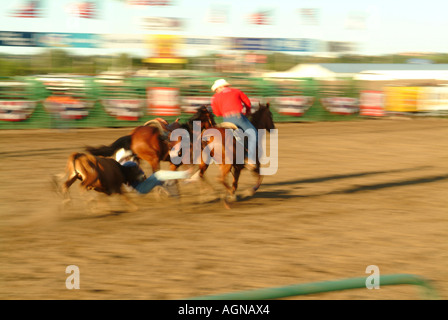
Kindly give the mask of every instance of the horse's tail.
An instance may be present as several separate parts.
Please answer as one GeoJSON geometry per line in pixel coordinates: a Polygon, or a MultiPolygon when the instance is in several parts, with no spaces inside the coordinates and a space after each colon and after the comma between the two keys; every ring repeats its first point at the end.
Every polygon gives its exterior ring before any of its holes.
{"type": "Polygon", "coordinates": [[[69,177],[75,177],[81,180],[81,185],[85,187],[89,184],[91,184],[100,178],[98,174],[98,163],[95,156],[88,154],[75,152],[70,155],[67,164],[67,173],[69,177]]]}
{"type": "Polygon", "coordinates": [[[129,150],[131,149],[131,135],[129,135],[121,137],[111,144],[112,145],[106,146],[104,145],[96,148],[89,146],[88,145],[85,149],[91,154],[97,156],[111,156],[118,150],[122,148],[129,150]]]}
{"type": "Polygon", "coordinates": [[[71,154],[67,162],[66,171],[68,176],[73,175],[78,175],[78,173],[76,169],[76,160],[85,154],[81,153],[75,152],[71,154]]]}

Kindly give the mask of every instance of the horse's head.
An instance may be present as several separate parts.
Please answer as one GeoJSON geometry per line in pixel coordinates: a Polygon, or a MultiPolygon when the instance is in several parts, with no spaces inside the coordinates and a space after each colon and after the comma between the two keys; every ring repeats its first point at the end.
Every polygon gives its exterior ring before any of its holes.
{"type": "Polygon", "coordinates": [[[270,109],[270,105],[271,104],[267,103],[265,105],[259,104],[259,109],[255,112],[252,115],[251,120],[252,124],[257,128],[255,129],[264,129],[268,130],[275,129],[275,126],[272,113],[270,109]]]}
{"type": "Polygon", "coordinates": [[[215,122],[213,113],[210,111],[206,105],[202,105],[204,106],[199,107],[195,115],[194,115],[190,118],[189,123],[192,124],[194,120],[195,121],[200,121],[201,123],[201,129],[207,129],[216,125],[216,122],[215,122]]]}

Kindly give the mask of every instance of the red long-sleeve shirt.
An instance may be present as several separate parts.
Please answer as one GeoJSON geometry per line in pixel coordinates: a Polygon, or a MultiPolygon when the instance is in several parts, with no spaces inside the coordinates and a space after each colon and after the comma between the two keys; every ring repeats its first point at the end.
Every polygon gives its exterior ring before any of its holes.
{"type": "Polygon", "coordinates": [[[211,104],[213,112],[216,116],[225,116],[231,114],[242,113],[244,103],[246,110],[245,115],[250,114],[251,107],[251,103],[249,99],[241,90],[234,88],[229,87],[225,87],[221,92],[217,93],[212,97],[211,104]]]}

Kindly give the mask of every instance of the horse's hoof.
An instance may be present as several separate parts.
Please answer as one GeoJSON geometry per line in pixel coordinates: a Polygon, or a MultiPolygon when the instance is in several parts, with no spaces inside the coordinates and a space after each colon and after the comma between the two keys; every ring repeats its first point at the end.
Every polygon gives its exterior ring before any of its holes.
{"type": "Polygon", "coordinates": [[[255,171],[257,170],[257,166],[255,164],[251,164],[247,163],[245,164],[245,168],[249,170],[250,171],[255,171]]]}
{"type": "Polygon", "coordinates": [[[231,208],[230,204],[224,199],[222,200],[224,201],[222,201],[225,208],[230,210],[231,208]]]}
{"type": "Polygon", "coordinates": [[[254,195],[256,191],[252,188],[249,189],[244,191],[243,193],[244,197],[250,197],[254,195]]]}
{"type": "Polygon", "coordinates": [[[230,202],[236,202],[237,200],[237,198],[236,194],[230,194],[232,195],[228,195],[226,200],[230,202]]]}

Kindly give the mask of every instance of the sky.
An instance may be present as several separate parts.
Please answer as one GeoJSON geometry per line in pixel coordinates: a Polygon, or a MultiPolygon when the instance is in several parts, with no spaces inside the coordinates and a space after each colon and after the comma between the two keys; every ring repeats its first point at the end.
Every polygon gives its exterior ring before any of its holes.
{"type": "MultiPolygon", "coordinates": [[[[96,0],[100,9],[99,19],[83,19],[71,17],[66,10],[67,6],[77,0],[44,0],[44,17],[35,19],[9,17],[8,13],[25,0],[0,0],[0,31],[66,32],[71,33],[126,34],[142,34],[155,33],[142,28],[139,22],[142,17],[172,17],[185,19],[185,28],[181,31],[169,33],[190,37],[237,37],[308,38],[326,41],[350,41],[358,43],[358,53],[372,55],[405,52],[448,52],[448,42],[445,38],[448,30],[448,2],[437,0],[416,1],[392,0],[376,0],[372,1],[354,0],[224,0],[172,0],[173,6],[133,6],[118,0],[96,0]],[[272,10],[272,25],[262,26],[248,24],[247,16],[258,10],[272,10]],[[227,7],[228,21],[220,24],[207,22],[207,16],[212,6],[227,7]],[[310,26],[301,23],[299,10],[303,8],[318,8],[318,24],[310,26]],[[350,17],[364,17],[363,29],[350,29],[346,27],[350,17]]],[[[147,55],[146,49],[95,49],[70,49],[77,53],[95,54],[123,52],[139,56],[147,55]]],[[[32,53],[41,50],[36,48],[10,47],[0,46],[0,52],[15,54],[32,53]]]]}

